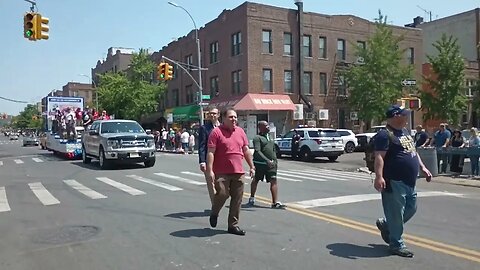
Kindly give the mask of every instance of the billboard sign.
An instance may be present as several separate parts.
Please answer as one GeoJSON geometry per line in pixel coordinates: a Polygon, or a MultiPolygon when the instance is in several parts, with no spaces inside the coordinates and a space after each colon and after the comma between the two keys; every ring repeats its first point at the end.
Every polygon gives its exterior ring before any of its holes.
{"type": "Polygon", "coordinates": [[[52,126],[52,121],[55,117],[56,111],[65,112],[67,108],[69,108],[74,111],[78,108],[80,108],[83,112],[84,106],[84,101],[83,97],[57,97],[53,96],[55,97],[47,97],[47,108],[48,126],[48,130],[51,130],[52,126]]]}

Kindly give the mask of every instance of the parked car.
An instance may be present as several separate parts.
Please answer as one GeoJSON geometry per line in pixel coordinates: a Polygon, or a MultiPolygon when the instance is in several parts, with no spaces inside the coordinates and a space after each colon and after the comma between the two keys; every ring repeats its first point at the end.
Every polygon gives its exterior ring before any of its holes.
{"type": "MultiPolygon", "coordinates": [[[[299,155],[302,160],[306,161],[314,159],[316,157],[327,157],[330,161],[334,161],[338,159],[338,157],[344,153],[344,146],[343,141],[340,135],[335,129],[319,128],[298,128],[296,129],[302,138],[299,144],[299,155]]],[[[283,154],[291,155],[291,141],[295,131],[293,129],[281,138],[275,140],[277,156],[279,157],[283,154]]]]}
{"type": "Polygon", "coordinates": [[[85,132],[82,139],[82,159],[85,164],[90,163],[92,158],[99,158],[100,168],[105,169],[115,162],[139,163],[143,162],[146,167],[153,167],[155,163],[155,145],[153,135],[147,134],[145,130],[136,121],[130,120],[100,120],[93,122],[88,131],[85,132]]]}
{"type": "Polygon", "coordinates": [[[339,133],[343,140],[344,144],[344,149],[346,153],[351,153],[355,151],[355,150],[358,146],[358,139],[357,139],[355,134],[352,130],[346,129],[337,129],[338,134],[339,133]]]}
{"type": "Polygon", "coordinates": [[[368,132],[364,133],[357,134],[355,137],[356,137],[358,141],[358,145],[357,149],[361,151],[364,151],[367,145],[370,140],[378,131],[386,128],[386,126],[384,125],[381,125],[377,126],[373,126],[368,132]]]}
{"type": "Polygon", "coordinates": [[[22,142],[23,140],[23,146],[28,146],[30,145],[37,146],[39,145],[39,141],[37,137],[32,135],[33,136],[24,136],[22,142]]]}

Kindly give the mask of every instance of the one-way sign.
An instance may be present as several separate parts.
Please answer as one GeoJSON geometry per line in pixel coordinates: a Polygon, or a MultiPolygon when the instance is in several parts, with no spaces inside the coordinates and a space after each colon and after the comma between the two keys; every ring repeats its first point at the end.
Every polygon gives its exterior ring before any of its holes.
{"type": "Polygon", "coordinates": [[[403,87],[404,86],[412,86],[416,85],[416,80],[412,79],[405,79],[401,81],[403,87]]]}

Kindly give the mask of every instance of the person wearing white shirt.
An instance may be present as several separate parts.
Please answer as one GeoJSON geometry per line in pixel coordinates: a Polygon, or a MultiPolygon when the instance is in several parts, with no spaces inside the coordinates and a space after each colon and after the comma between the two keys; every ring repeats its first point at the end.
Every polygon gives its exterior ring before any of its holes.
{"type": "Polygon", "coordinates": [[[185,128],[184,127],[183,132],[181,135],[181,140],[182,148],[185,154],[186,153],[188,152],[188,146],[190,134],[187,132],[185,128]]]}

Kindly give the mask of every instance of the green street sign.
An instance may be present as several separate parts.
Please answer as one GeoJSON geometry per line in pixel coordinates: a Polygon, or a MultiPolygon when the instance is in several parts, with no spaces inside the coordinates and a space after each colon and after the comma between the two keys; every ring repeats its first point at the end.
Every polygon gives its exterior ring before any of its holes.
{"type": "Polygon", "coordinates": [[[205,100],[210,100],[210,95],[202,95],[202,99],[205,100]]]}

